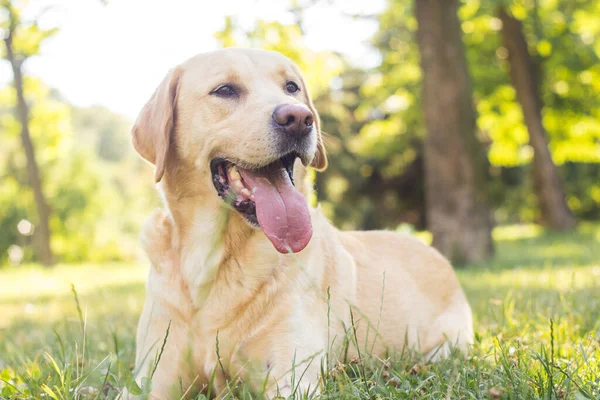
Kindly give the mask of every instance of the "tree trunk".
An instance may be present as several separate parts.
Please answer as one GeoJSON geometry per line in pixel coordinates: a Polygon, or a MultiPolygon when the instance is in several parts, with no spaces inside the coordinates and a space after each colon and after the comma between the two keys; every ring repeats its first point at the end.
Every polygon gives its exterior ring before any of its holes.
{"type": "Polygon", "coordinates": [[[423,73],[423,105],[427,133],[424,144],[427,218],[428,228],[433,233],[433,245],[456,264],[479,261],[487,258],[493,254],[491,231],[493,225],[491,213],[487,203],[486,186],[488,170],[487,156],[476,136],[476,115],[472,101],[472,92],[464,48],[462,42],[460,22],[457,15],[458,0],[415,0],[418,25],[417,38],[421,56],[421,65],[423,73]]]}
{"type": "Polygon", "coordinates": [[[54,259],[50,244],[50,238],[51,234],[49,225],[50,209],[46,201],[42,188],[42,184],[38,165],[35,156],[34,146],[31,140],[29,129],[29,111],[24,94],[22,70],[21,69],[22,62],[15,57],[12,45],[12,32],[5,38],[6,58],[10,63],[12,68],[14,79],[14,86],[16,91],[17,97],[16,113],[21,125],[21,139],[26,156],[27,161],[28,181],[33,190],[39,218],[36,233],[36,241],[39,259],[42,264],[46,266],[52,266],[54,259]]]}
{"type": "Polygon", "coordinates": [[[502,22],[502,37],[504,46],[508,51],[508,58],[512,83],[523,111],[524,118],[529,134],[529,142],[534,151],[533,167],[534,185],[541,214],[542,224],[556,230],[566,230],[572,228],[575,224],[575,219],[566,202],[563,187],[556,167],[553,162],[546,140],[546,134],[542,121],[542,106],[539,94],[539,82],[536,63],[529,53],[521,22],[507,13],[502,6],[497,13],[502,22]]]}

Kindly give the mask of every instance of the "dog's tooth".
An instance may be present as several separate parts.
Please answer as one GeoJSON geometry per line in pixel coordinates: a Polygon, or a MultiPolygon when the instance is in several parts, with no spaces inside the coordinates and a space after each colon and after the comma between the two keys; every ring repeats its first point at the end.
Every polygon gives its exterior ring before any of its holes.
{"type": "Polygon", "coordinates": [[[229,175],[231,179],[232,180],[237,181],[241,180],[241,176],[240,176],[239,172],[235,166],[232,166],[230,170],[229,171],[229,175]]]}
{"type": "Polygon", "coordinates": [[[243,197],[247,199],[250,198],[251,198],[252,194],[249,189],[248,189],[244,187],[240,192],[243,197]]]}
{"type": "Polygon", "coordinates": [[[241,192],[244,188],[245,190],[244,184],[240,181],[242,180],[233,180],[232,183],[233,186],[237,193],[241,192]]]}

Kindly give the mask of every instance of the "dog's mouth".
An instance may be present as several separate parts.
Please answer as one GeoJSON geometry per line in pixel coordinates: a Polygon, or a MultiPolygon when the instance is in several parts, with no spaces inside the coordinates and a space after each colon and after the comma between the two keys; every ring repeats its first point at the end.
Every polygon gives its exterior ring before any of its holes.
{"type": "Polygon", "coordinates": [[[213,183],[218,195],[229,205],[237,211],[251,224],[256,227],[260,227],[276,249],[280,253],[298,252],[304,249],[312,237],[312,227],[307,203],[304,197],[296,188],[294,184],[293,173],[294,162],[299,156],[295,153],[290,153],[267,165],[255,168],[246,168],[226,159],[220,158],[213,159],[210,164],[213,183]]]}

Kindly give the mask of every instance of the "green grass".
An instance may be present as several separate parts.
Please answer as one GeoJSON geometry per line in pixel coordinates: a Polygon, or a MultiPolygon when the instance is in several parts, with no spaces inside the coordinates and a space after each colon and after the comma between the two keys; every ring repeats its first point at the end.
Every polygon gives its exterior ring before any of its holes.
{"type": "MultiPolygon", "coordinates": [[[[467,360],[457,355],[436,365],[428,365],[417,357],[405,354],[390,362],[366,358],[350,361],[326,373],[321,398],[440,399],[472,398],[541,399],[600,399],[600,225],[583,225],[575,232],[561,234],[545,232],[534,226],[515,226],[498,228],[494,233],[497,245],[497,256],[490,262],[459,270],[458,274],[474,311],[476,342],[467,360]]],[[[74,399],[114,398],[130,380],[134,353],[136,324],[143,302],[146,267],[139,265],[61,265],[49,272],[34,266],[14,268],[8,267],[0,270],[0,398],[14,399],[35,398],[74,399]]],[[[248,391],[241,387],[224,397],[248,397],[248,391]]]]}

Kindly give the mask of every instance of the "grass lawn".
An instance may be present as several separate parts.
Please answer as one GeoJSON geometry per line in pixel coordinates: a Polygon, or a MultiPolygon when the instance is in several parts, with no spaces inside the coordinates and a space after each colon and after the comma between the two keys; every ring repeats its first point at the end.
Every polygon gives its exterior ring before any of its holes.
{"type": "MultiPolygon", "coordinates": [[[[454,357],[434,365],[423,364],[418,357],[402,356],[390,363],[364,358],[363,363],[350,362],[328,373],[321,394],[322,398],[441,399],[485,399],[489,398],[524,399],[600,399],[600,225],[583,225],[575,232],[564,234],[548,233],[534,226],[515,226],[496,228],[497,256],[490,262],[459,270],[458,274],[474,311],[476,342],[468,358],[454,357]]],[[[144,286],[147,266],[117,264],[95,265],[61,265],[50,271],[34,266],[0,268],[0,398],[13,399],[33,398],[72,399],[115,398],[130,379],[134,355],[136,322],[143,304],[144,286]]],[[[248,397],[248,392],[242,388],[224,397],[248,397]]]]}

